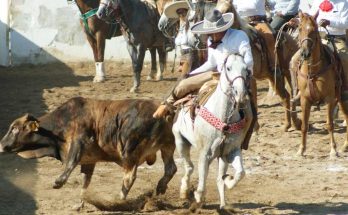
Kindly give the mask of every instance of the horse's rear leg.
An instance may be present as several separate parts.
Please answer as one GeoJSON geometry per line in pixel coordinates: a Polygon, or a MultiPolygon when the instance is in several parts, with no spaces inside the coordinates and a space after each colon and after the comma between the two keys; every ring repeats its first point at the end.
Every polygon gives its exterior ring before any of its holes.
{"type": "Polygon", "coordinates": [[[83,199],[88,186],[89,186],[94,171],[95,165],[96,164],[82,164],[81,167],[81,172],[83,175],[83,183],[80,195],[80,203],[76,205],[73,206],[73,209],[78,211],[82,208],[84,207],[84,203],[83,199]]]}
{"type": "Polygon", "coordinates": [[[130,168],[124,168],[124,170],[123,183],[120,195],[120,199],[125,200],[127,196],[129,192],[129,191],[133,185],[136,178],[137,166],[138,165],[134,165],[130,168]]]}
{"type": "Polygon", "coordinates": [[[297,155],[303,156],[305,151],[306,151],[306,144],[308,128],[308,124],[310,113],[311,104],[307,99],[302,96],[301,95],[301,100],[302,118],[302,122],[301,129],[302,137],[301,144],[297,153],[297,155]]]}
{"type": "Polygon", "coordinates": [[[147,80],[153,80],[155,79],[155,75],[157,70],[156,53],[156,48],[152,48],[150,49],[151,57],[151,69],[150,74],[147,76],[147,80]]]}
{"type": "Polygon", "coordinates": [[[139,91],[140,83],[140,78],[141,72],[143,65],[145,54],[146,49],[143,46],[143,45],[134,46],[130,44],[127,44],[127,47],[130,54],[132,60],[133,72],[133,80],[134,78],[133,86],[130,90],[131,93],[135,93],[139,91]]]}
{"type": "Polygon", "coordinates": [[[165,144],[161,149],[161,153],[162,159],[164,163],[164,175],[160,180],[158,183],[156,190],[156,193],[157,195],[166,193],[167,187],[167,186],[169,182],[173,177],[177,170],[177,168],[173,157],[175,149],[174,141],[173,140],[172,144],[165,144]]]}
{"type": "Polygon", "coordinates": [[[332,101],[328,103],[327,116],[327,129],[329,133],[330,137],[330,144],[331,148],[330,153],[330,157],[333,158],[338,156],[336,148],[336,143],[334,137],[333,131],[334,129],[334,125],[333,120],[334,110],[337,104],[335,100],[332,101]]]}
{"type": "Polygon", "coordinates": [[[167,60],[167,53],[164,49],[164,47],[159,47],[158,49],[157,47],[157,51],[159,56],[159,63],[160,67],[159,70],[157,70],[156,80],[159,81],[163,79],[163,73],[165,72],[166,68],[167,64],[166,66],[167,60]]]}
{"type": "Polygon", "coordinates": [[[231,189],[238,184],[238,183],[245,175],[245,173],[243,165],[242,154],[240,149],[236,149],[236,150],[231,152],[228,156],[227,160],[230,162],[231,162],[232,166],[235,170],[235,172],[234,177],[228,176],[224,179],[225,184],[228,189],[231,189]]]}
{"type": "MultiPolygon", "coordinates": [[[[250,81],[250,85],[252,93],[252,99],[256,110],[256,114],[258,111],[257,94],[257,85],[255,77],[254,79],[253,77],[250,81]]],[[[260,128],[260,126],[257,118],[255,123],[254,127],[254,130],[256,134],[257,136],[260,128]]],[[[257,114],[255,117],[254,115],[254,117],[258,118],[257,114]]]]}
{"type": "MultiPolygon", "coordinates": [[[[341,109],[344,114],[345,118],[345,121],[348,121],[348,101],[341,101],[340,105],[341,109]]],[[[340,150],[342,152],[348,152],[348,126],[346,126],[346,139],[344,144],[340,150]]]]}
{"type": "Polygon", "coordinates": [[[190,157],[190,150],[191,146],[181,135],[179,131],[176,127],[176,124],[174,124],[173,129],[173,133],[175,137],[175,140],[176,148],[180,156],[183,160],[184,165],[185,169],[185,173],[181,180],[180,194],[180,198],[183,199],[188,199],[189,195],[190,178],[193,172],[194,168],[193,164],[190,157]]]}

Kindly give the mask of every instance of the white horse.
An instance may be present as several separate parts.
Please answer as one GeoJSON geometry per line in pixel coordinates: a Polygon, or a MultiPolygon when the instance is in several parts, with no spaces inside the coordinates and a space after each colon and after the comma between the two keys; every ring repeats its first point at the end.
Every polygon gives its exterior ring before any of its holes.
{"type": "Polygon", "coordinates": [[[230,189],[234,187],[245,175],[242,158],[241,145],[251,124],[252,118],[252,113],[246,85],[247,68],[242,57],[238,55],[231,54],[227,58],[221,72],[220,80],[216,89],[204,106],[200,108],[199,113],[193,123],[191,119],[188,107],[183,107],[178,113],[177,119],[173,126],[172,130],[175,137],[176,146],[180,155],[184,159],[185,173],[181,181],[180,198],[187,198],[190,181],[190,177],[193,172],[193,164],[190,158],[190,149],[192,145],[200,148],[199,161],[198,165],[199,179],[198,187],[195,193],[195,200],[200,204],[204,202],[205,188],[209,165],[214,158],[218,158],[219,168],[217,182],[218,189],[220,197],[220,207],[225,207],[225,198],[224,193],[225,185],[230,189]],[[235,170],[234,177],[223,177],[226,173],[228,165],[230,163],[235,170]]]}

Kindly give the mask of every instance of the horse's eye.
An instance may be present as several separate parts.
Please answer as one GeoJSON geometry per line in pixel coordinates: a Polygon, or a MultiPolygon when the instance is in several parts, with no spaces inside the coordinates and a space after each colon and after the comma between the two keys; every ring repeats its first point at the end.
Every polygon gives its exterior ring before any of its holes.
{"type": "Polygon", "coordinates": [[[231,71],[230,67],[227,67],[227,71],[231,71]]]}

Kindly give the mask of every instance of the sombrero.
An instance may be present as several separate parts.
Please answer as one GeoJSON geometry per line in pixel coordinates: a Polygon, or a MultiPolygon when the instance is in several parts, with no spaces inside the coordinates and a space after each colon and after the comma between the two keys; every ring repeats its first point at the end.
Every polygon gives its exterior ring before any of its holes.
{"type": "Polygon", "coordinates": [[[209,34],[221,32],[226,30],[232,26],[234,20],[234,16],[233,13],[229,13],[221,14],[221,12],[217,10],[212,10],[214,11],[208,12],[203,21],[201,21],[192,26],[191,29],[192,33],[199,34],[209,34]]]}
{"type": "Polygon", "coordinates": [[[166,5],[164,9],[164,13],[167,18],[179,18],[179,17],[176,11],[179,9],[189,9],[189,7],[188,3],[184,0],[179,0],[181,1],[175,1],[170,3],[166,5]]]}

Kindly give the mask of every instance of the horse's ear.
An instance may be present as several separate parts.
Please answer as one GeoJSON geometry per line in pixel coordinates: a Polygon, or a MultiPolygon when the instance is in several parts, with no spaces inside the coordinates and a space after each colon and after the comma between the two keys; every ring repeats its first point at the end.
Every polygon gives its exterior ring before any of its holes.
{"type": "Polygon", "coordinates": [[[318,17],[319,13],[319,10],[318,10],[313,17],[314,21],[316,21],[318,17]]]}
{"type": "Polygon", "coordinates": [[[303,17],[303,13],[300,9],[298,12],[298,15],[301,20],[303,17]]]}

